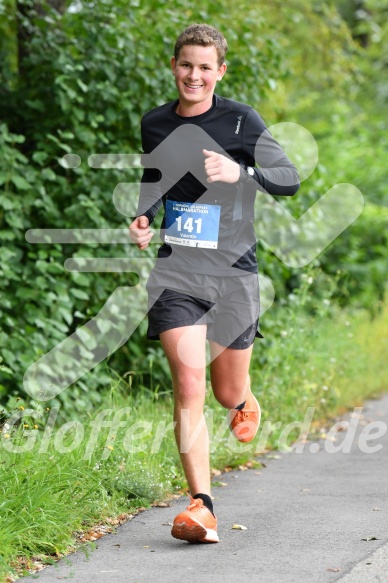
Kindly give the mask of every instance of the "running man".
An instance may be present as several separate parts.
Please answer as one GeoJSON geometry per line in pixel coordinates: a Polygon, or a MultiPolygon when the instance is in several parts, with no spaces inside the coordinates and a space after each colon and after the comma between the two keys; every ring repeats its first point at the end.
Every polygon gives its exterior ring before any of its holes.
{"type": "Polygon", "coordinates": [[[173,520],[172,536],[186,541],[207,543],[218,542],[217,522],[212,505],[208,434],[203,412],[206,387],[206,340],[210,346],[210,377],[215,398],[226,409],[230,428],[237,440],[249,443],[256,434],[260,421],[260,408],[250,386],[249,369],[254,339],[262,336],[258,330],[259,298],[256,252],[256,236],[253,228],[255,195],[258,189],[273,195],[293,195],[299,188],[298,173],[277,142],[272,138],[259,114],[251,106],[214,94],[216,83],[222,80],[227,68],[225,61],[227,41],[218,30],[208,24],[192,24],[177,39],[171,63],[179,98],[144,114],[141,125],[143,152],[154,157],[152,168],[145,163],[136,218],[129,227],[132,240],[143,250],[147,248],[153,235],[149,227],[162,205],[164,212],[161,233],[163,243],[158,251],[158,259],[147,284],[149,299],[148,339],[160,339],[171,370],[174,400],[175,435],[189,489],[190,505],[173,520]]]}

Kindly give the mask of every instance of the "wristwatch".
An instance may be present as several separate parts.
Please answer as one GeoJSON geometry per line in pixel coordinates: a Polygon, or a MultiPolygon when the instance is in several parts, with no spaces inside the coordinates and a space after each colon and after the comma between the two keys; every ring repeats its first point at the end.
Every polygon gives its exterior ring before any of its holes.
{"type": "Polygon", "coordinates": [[[253,167],[249,166],[242,165],[241,167],[242,169],[240,174],[242,182],[251,182],[251,179],[255,176],[255,172],[253,167]],[[245,172],[242,171],[245,170],[245,172]],[[248,177],[247,175],[248,173],[248,177]]]}

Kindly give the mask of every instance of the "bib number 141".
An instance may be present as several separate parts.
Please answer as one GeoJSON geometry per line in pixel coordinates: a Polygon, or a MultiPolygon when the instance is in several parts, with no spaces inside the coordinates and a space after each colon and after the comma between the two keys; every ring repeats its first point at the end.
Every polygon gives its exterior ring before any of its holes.
{"type": "Polygon", "coordinates": [[[217,249],[218,245],[218,239],[221,207],[218,205],[213,205],[181,202],[167,199],[166,204],[165,224],[166,228],[164,239],[165,243],[169,244],[208,249],[217,249]]]}
{"type": "Polygon", "coordinates": [[[195,220],[191,217],[187,218],[184,223],[182,228],[182,216],[178,216],[177,218],[176,216],[177,229],[180,233],[183,230],[189,232],[187,233],[192,233],[195,228],[195,234],[200,234],[202,229],[202,218],[199,218],[195,220]]]}

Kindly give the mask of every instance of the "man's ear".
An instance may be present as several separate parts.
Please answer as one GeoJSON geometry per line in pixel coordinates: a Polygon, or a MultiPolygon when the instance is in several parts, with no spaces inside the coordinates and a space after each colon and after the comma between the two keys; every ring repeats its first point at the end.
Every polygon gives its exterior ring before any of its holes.
{"type": "Polygon", "coordinates": [[[221,80],[225,73],[227,69],[227,67],[226,63],[223,63],[219,69],[218,72],[217,80],[221,80]]]}
{"type": "Polygon", "coordinates": [[[176,61],[174,55],[172,58],[171,56],[170,62],[171,68],[173,73],[174,73],[176,66],[176,61]]]}

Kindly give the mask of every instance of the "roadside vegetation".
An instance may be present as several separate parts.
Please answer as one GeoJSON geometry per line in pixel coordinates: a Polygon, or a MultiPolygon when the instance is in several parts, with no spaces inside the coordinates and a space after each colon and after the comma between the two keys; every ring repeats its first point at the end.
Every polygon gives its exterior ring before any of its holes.
{"type": "MultiPolygon", "coordinates": [[[[92,545],[95,539],[113,529],[140,509],[159,502],[166,503],[170,497],[184,492],[186,487],[174,438],[172,419],[173,402],[170,393],[160,393],[156,385],[153,393],[148,389],[133,391],[129,377],[115,380],[92,413],[80,413],[71,421],[64,422],[57,414],[59,408],[44,408],[39,404],[17,397],[3,421],[0,451],[0,493],[1,505],[0,542],[1,554],[0,571],[2,578],[49,564],[81,543],[92,545]]],[[[252,370],[252,384],[262,406],[263,419],[276,427],[266,435],[260,431],[252,444],[239,444],[232,438],[225,421],[225,411],[215,400],[209,388],[207,397],[206,418],[211,438],[211,463],[214,475],[228,467],[259,467],[265,453],[277,449],[279,442],[291,447],[302,431],[288,424],[303,421],[308,407],[314,407],[313,417],[307,427],[309,441],[319,438],[322,424],[327,428],[339,412],[362,404],[366,398],[377,396],[386,389],[386,364],[388,352],[388,300],[373,319],[367,311],[335,310],[336,317],[328,317],[329,306],[326,302],[316,315],[307,315],[302,303],[309,297],[297,294],[289,305],[274,311],[273,316],[282,327],[276,341],[264,340],[255,348],[252,370]]],[[[306,295],[311,286],[306,282],[306,295]]]]}

